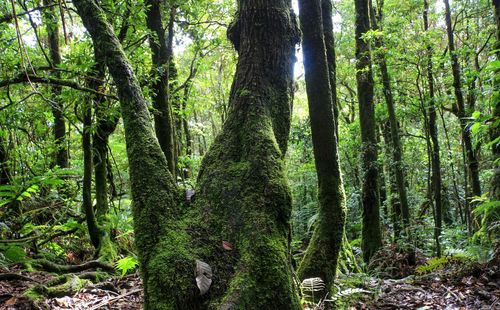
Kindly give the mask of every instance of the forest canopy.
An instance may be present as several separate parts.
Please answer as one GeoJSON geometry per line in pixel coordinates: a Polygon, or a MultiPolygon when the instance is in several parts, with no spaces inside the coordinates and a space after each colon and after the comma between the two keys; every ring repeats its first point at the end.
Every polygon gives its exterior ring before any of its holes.
{"type": "Polygon", "coordinates": [[[9,309],[398,309],[493,308],[499,300],[500,225],[500,2],[488,0],[235,0],[9,0],[0,2],[0,305],[9,309]]]}

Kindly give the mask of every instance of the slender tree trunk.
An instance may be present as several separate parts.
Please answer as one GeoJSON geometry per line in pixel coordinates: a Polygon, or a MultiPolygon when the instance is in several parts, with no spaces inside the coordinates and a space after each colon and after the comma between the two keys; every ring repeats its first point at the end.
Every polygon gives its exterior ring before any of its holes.
{"type": "MultiPolygon", "coordinates": [[[[496,141],[493,145],[492,149],[493,155],[494,168],[494,172],[491,181],[491,188],[490,193],[491,197],[497,200],[500,200],[500,164],[497,163],[500,157],[500,144],[497,140],[499,139],[500,135],[500,99],[498,95],[500,91],[500,83],[498,80],[499,70],[495,74],[497,75],[496,84],[496,92],[497,96],[493,114],[492,124],[497,124],[491,126],[490,133],[491,137],[491,141],[496,141]]],[[[497,25],[496,34],[496,42],[495,46],[496,52],[496,59],[500,61],[500,1],[496,0],[493,1],[495,13],[496,27],[497,25]]]]}
{"type": "MultiPolygon", "coordinates": [[[[435,101],[432,54],[433,54],[432,48],[429,44],[427,47],[427,76],[429,92],[429,132],[432,142],[432,175],[431,179],[433,192],[433,197],[435,209],[435,228],[434,233],[436,241],[436,256],[441,256],[440,238],[442,227],[442,181],[441,174],[440,151],[437,123],[436,121],[437,117],[435,101]]],[[[429,5],[428,0],[424,0],[424,9],[423,13],[424,29],[427,33],[429,29],[428,15],[429,11],[429,5]]]]}
{"type": "Polygon", "coordinates": [[[176,168],[175,157],[174,130],[173,120],[170,101],[169,82],[170,61],[172,56],[173,27],[175,12],[175,7],[170,8],[172,12],[168,22],[168,26],[169,32],[167,37],[163,26],[163,10],[165,9],[162,5],[160,0],[147,0],[146,3],[149,7],[146,13],[147,25],[151,32],[150,37],[150,45],[152,56],[152,74],[154,81],[152,86],[153,90],[153,106],[156,110],[154,114],[156,136],[168,162],[169,170],[175,177],[176,168]]]}
{"type": "MultiPolygon", "coordinates": [[[[374,44],[376,50],[375,55],[375,59],[380,69],[383,91],[388,112],[392,143],[392,151],[390,152],[392,156],[397,189],[400,204],[402,212],[403,227],[407,230],[410,224],[410,215],[408,203],[402,155],[401,140],[400,140],[398,124],[395,111],[394,100],[387,64],[383,50],[384,46],[382,38],[376,38],[374,44]]],[[[372,16],[371,20],[373,29],[378,30],[379,28],[378,23],[382,23],[382,9],[383,1],[380,1],[378,9],[378,13],[376,16],[373,6],[371,6],[372,16]]]]}
{"type": "MultiPolygon", "coordinates": [[[[106,63],[117,87],[125,129],[132,191],[136,245],[138,249],[144,286],[144,309],[197,309],[209,307],[223,309],[300,309],[293,281],[289,253],[289,223],[291,208],[290,193],[286,183],[284,162],[290,123],[293,76],[294,47],[298,40],[298,32],[290,1],[239,0],[237,20],[229,28],[229,36],[240,55],[230,101],[230,110],[222,132],[217,138],[203,162],[199,178],[196,203],[188,208],[179,208],[175,198],[176,186],[167,168],[167,162],[151,128],[146,102],[118,41],[100,8],[93,0],[75,0],[74,3],[97,48],[106,54],[106,63]],[[193,273],[197,265],[205,266],[197,258],[213,266],[213,283],[207,295],[200,296],[193,273]],[[180,210],[187,213],[182,218],[180,210]]],[[[198,276],[207,277],[211,274],[206,272],[198,276]]]]}
{"type": "MultiPolygon", "coordinates": [[[[108,138],[114,132],[119,120],[118,114],[113,112],[107,105],[107,102],[103,96],[94,96],[93,101],[94,113],[96,118],[95,123],[95,130],[92,137],[92,144],[95,181],[95,212],[97,224],[99,226],[100,240],[100,244],[97,255],[100,259],[111,261],[116,257],[116,251],[110,239],[110,231],[105,229],[109,227],[107,217],[109,209],[108,170],[108,138]]],[[[105,65],[102,60],[104,57],[96,49],[95,56],[94,77],[89,80],[89,87],[96,90],[100,89],[104,86],[105,70],[105,65]]]]}
{"type": "MultiPolygon", "coordinates": [[[[393,236],[396,241],[399,237],[401,232],[402,216],[401,206],[399,200],[399,195],[397,195],[397,187],[395,175],[395,170],[392,164],[389,159],[387,164],[389,172],[389,182],[390,186],[389,203],[391,207],[391,219],[393,224],[394,236],[393,236]]],[[[388,121],[385,121],[382,125],[382,129],[386,152],[388,155],[392,149],[392,141],[391,136],[390,125],[388,121]]]]}
{"type": "MultiPolygon", "coordinates": [[[[61,168],[65,168],[69,167],[69,157],[66,138],[66,126],[63,112],[64,106],[59,97],[61,93],[62,87],[58,85],[51,85],[52,95],[52,104],[51,108],[54,119],[54,123],[53,132],[56,149],[55,152],[55,160],[54,164],[61,168]]],[[[60,72],[56,70],[61,63],[61,59],[59,39],[59,22],[57,18],[56,7],[52,6],[47,9],[51,13],[47,14],[44,14],[48,38],[49,52],[52,69],[55,69],[52,73],[53,77],[59,79],[60,77],[60,72]]],[[[54,0],[44,0],[44,6],[48,6],[52,5],[54,0]]]]}
{"type": "Polygon", "coordinates": [[[336,66],[335,45],[335,41],[333,31],[333,24],[332,13],[333,9],[332,0],[321,0],[321,17],[323,29],[324,43],[326,49],[326,53],[331,93],[331,99],[333,111],[335,127],[335,135],[338,140],[338,127],[339,111],[337,103],[336,82],[336,66]]]}
{"type": "Polygon", "coordinates": [[[84,101],[82,108],[83,122],[82,140],[83,158],[83,166],[84,164],[83,178],[82,207],[86,220],[90,238],[93,245],[98,253],[101,245],[101,232],[98,226],[96,219],[92,202],[92,149],[91,138],[92,116],[92,101],[88,99],[84,101]]]}
{"type": "Polygon", "coordinates": [[[356,74],[358,93],[362,147],[361,153],[362,167],[362,193],[363,215],[362,246],[364,260],[368,262],[372,255],[381,247],[382,243],[380,224],[378,189],[378,169],[377,156],[376,129],[373,96],[374,96],[372,71],[371,66],[371,57],[369,45],[362,37],[370,28],[368,0],[355,0],[356,20],[356,74]]]}
{"type": "MultiPolygon", "coordinates": [[[[470,131],[467,122],[467,115],[462,89],[461,72],[457,54],[455,50],[454,37],[451,19],[451,14],[449,0],[444,0],[445,8],[445,15],[448,40],[448,48],[452,63],[453,84],[456,100],[456,114],[460,121],[462,135],[466,156],[466,166],[468,167],[468,171],[470,182],[470,194],[473,196],[481,196],[481,189],[479,175],[479,166],[472,143],[470,131]]],[[[478,225],[476,219],[472,224],[473,230],[477,229],[478,225]]]]}
{"type": "Polygon", "coordinates": [[[8,161],[8,154],[5,139],[0,133],[0,185],[4,185],[9,183],[10,179],[11,179],[9,166],[8,161]]]}
{"type": "MultiPolygon", "coordinates": [[[[303,45],[305,76],[315,162],[318,181],[319,213],[314,232],[311,240],[298,270],[298,275],[300,279],[319,277],[325,281],[328,292],[335,281],[336,270],[344,232],[345,214],[345,197],[340,169],[334,112],[335,97],[335,75],[330,69],[327,61],[328,49],[332,50],[333,46],[325,47],[327,29],[323,29],[322,21],[322,8],[330,10],[330,12],[323,12],[323,16],[331,21],[331,2],[327,0],[299,0],[299,7],[301,26],[303,37],[303,45]]],[[[329,34],[331,38],[328,40],[333,40],[333,33],[329,34]]]]}

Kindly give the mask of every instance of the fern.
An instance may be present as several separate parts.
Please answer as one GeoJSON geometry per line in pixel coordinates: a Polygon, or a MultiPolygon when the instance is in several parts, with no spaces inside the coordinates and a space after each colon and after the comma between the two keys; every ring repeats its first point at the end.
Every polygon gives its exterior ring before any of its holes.
{"type": "Polygon", "coordinates": [[[132,256],[126,256],[118,261],[116,265],[116,269],[120,271],[122,277],[127,274],[130,270],[134,270],[138,265],[138,259],[132,256]]]}
{"type": "Polygon", "coordinates": [[[445,256],[441,256],[443,257],[437,257],[433,258],[428,261],[423,265],[418,266],[416,269],[416,273],[420,275],[424,274],[429,273],[442,268],[445,264],[449,262],[449,257],[445,256]]]}

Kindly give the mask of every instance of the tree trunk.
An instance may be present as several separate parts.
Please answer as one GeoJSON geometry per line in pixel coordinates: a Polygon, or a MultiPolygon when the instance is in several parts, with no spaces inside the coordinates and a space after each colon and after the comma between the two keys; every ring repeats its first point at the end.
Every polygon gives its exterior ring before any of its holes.
{"type": "Polygon", "coordinates": [[[82,138],[83,160],[84,169],[83,172],[82,206],[82,210],[85,215],[90,238],[93,245],[97,252],[99,251],[101,244],[101,232],[98,226],[96,219],[92,202],[92,149],[91,138],[92,116],[92,102],[90,99],[86,99],[83,104],[82,108],[83,122],[82,138]]]}
{"type": "MultiPolygon", "coordinates": [[[[384,47],[382,37],[377,37],[374,42],[374,45],[376,49],[375,55],[375,59],[380,69],[383,91],[388,112],[392,143],[391,153],[393,161],[392,164],[394,167],[394,174],[396,181],[397,190],[399,197],[399,201],[402,213],[403,227],[407,230],[410,224],[410,216],[407,195],[402,155],[401,143],[399,133],[399,127],[397,122],[390,78],[384,52],[382,51],[384,47]]],[[[372,27],[375,31],[379,29],[378,23],[382,23],[382,9],[383,1],[380,1],[377,15],[375,15],[375,11],[372,5],[370,5],[372,16],[371,21],[372,27]]]]}
{"type": "Polygon", "coordinates": [[[144,285],[144,309],[195,309],[211,307],[222,309],[300,309],[292,277],[288,243],[291,206],[290,194],[285,177],[284,158],[289,131],[293,82],[294,46],[299,39],[290,1],[239,0],[237,20],[230,27],[229,35],[239,53],[239,59],[231,96],[230,112],[221,133],[204,159],[199,177],[199,187],[195,205],[178,209],[175,195],[176,187],[164,156],[151,128],[146,102],[118,41],[101,10],[93,0],[74,0],[75,5],[96,46],[106,54],[106,63],[117,87],[121,105],[125,131],[132,189],[135,234],[144,285]],[[209,294],[201,298],[193,275],[197,257],[209,264],[215,272],[209,294]],[[180,218],[180,211],[187,213],[180,218]]]}
{"type": "Polygon", "coordinates": [[[163,16],[162,11],[164,8],[159,0],[147,0],[146,3],[149,7],[146,13],[147,25],[151,32],[149,41],[152,55],[152,76],[154,81],[152,86],[153,92],[152,98],[153,106],[156,110],[154,114],[155,126],[156,135],[162,150],[166,157],[168,163],[169,171],[175,176],[176,169],[175,156],[174,133],[174,127],[170,101],[169,81],[170,61],[172,54],[173,26],[175,13],[175,7],[172,7],[168,25],[169,34],[167,38],[163,25],[163,16]]]}
{"type": "Polygon", "coordinates": [[[324,29],[322,23],[322,9],[327,8],[330,12],[323,12],[323,16],[331,20],[331,0],[323,0],[321,5],[320,0],[299,0],[299,7],[301,26],[303,37],[303,45],[305,76],[315,162],[318,181],[319,213],[314,232],[298,271],[298,275],[300,279],[319,277],[325,281],[327,292],[332,287],[335,280],[338,259],[343,237],[346,210],[344,189],[340,170],[336,132],[336,126],[333,109],[335,97],[334,93],[336,88],[334,75],[327,62],[328,50],[334,47],[325,48],[326,38],[326,32],[333,40],[333,34],[324,29]]]}
{"type": "MultiPolygon", "coordinates": [[[[66,126],[63,111],[64,107],[59,98],[62,88],[60,85],[51,85],[52,95],[51,108],[54,119],[54,123],[53,132],[56,150],[55,151],[55,160],[54,164],[62,168],[69,168],[69,157],[66,138],[66,126]]],[[[44,6],[51,6],[51,7],[47,9],[50,13],[42,15],[45,17],[46,29],[48,35],[49,55],[50,55],[51,67],[55,70],[51,73],[55,79],[60,79],[60,72],[56,70],[61,63],[61,58],[59,40],[59,27],[56,10],[56,6],[52,6],[54,0],[44,0],[44,6]]]]}
{"type": "Polygon", "coordinates": [[[373,79],[371,67],[371,58],[369,45],[362,37],[370,28],[368,5],[368,0],[355,0],[356,20],[356,76],[358,92],[358,100],[360,115],[360,120],[362,147],[361,153],[362,167],[362,193],[363,215],[362,246],[364,260],[368,262],[371,257],[382,245],[382,241],[380,227],[380,223],[378,189],[378,169],[377,156],[376,129],[373,96],[374,96],[373,85],[373,79]]]}
{"type": "Polygon", "coordinates": [[[333,111],[335,128],[335,135],[338,140],[338,127],[339,111],[337,103],[336,82],[336,65],[335,46],[335,42],[333,32],[333,26],[332,11],[333,9],[332,0],[321,0],[321,14],[323,30],[324,42],[326,49],[326,54],[331,93],[331,99],[333,111]]]}
{"type": "MultiPolygon", "coordinates": [[[[427,55],[428,59],[427,64],[427,76],[429,92],[429,132],[432,142],[432,175],[431,179],[435,214],[435,228],[434,232],[436,243],[436,256],[441,256],[440,238],[442,227],[442,197],[441,193],[442,189],[441,168],[440,157],[440,150],[438,136],[438,130],[436,121],[437,117],[435,102],[433,70],[432,53],[432,48],[429,44],[427,47],[427,55]]],[[[429,7],[428,0],[424,0],[424,9],[423,13],[424,29],[427,33],[429,29],[428,15],[429,11],[429,7]]]]}
{"type": "MultiPolygon", "coordinates": [[[[107,105],[107,102],[103,96],[94,96],[93,101],[94,113],[96,118],[95,122],[96,124],[94,133],[92,137],[93,160],[95,179],[95,198],[96,202],[95,209],[96,220],[99,227],[100,237],[100,242],[97,255],[100,258],[107,261],[112,261],[116,256],[116,251],[110,239],[110,231],[105,229],[109,228],[107,216],[109,210],[108,169],[108,138],[114,132],[119,120],[118,114],[113,112],[107,105]]],[[[100,51],[95,50],[95,58],[94,75],[90,80],[89,87],[96,90],[100,89],[104,86],[105,72],[105,65],[100,51]]]]}
{"type": "Polygon", "coordinates": [[[5,139],[0,133],[0,185],[4,185],[9,183],[10,179],[11,179],[9,166],[8,161],[9,156],[8,155],[7,148],[5,140],[5,139]]]}
{"type": "MultiPolygon", "coordinates": [[[[497,140],[499,139],[500,135],[500,100],[498,94],[500,91],[500,83],[498,80],[499,71],[495,72],[497,77],[496,82],[496,93],[497,95],[495,104],[494,109],[492,124],[497,124],[491,126],[490,133],[491,137],[491,141],[496,141],[493,145],[492,149],[493,155],[494,168],[494,172],[491,181],[491,187],[490,194],[493,199],[500,200],[500,164],[497,163],[500,157],[500,144],[497,140]]],[[[497,60],[500,60],[500,1],[493,1],[495,13],[496,27],[497,25],[496,34],[496,39],[497,41],[495,45],[496,52],[496,56],[497,60]]]]}
{"type": "MultiPolygon", "coordinates": [[[[458,56],[455,51],[454,37],[451,19],[449,0],[444,0],[445,8],[445,15],[448,40],[448,48],[452,63],[453,84],[456,100],[456,114],[460,121],[463,141],[466,155],[468,171],[470,182],[470,194],[473,196],[481,196],[481,189],[479,175],[479,166],[472,143],[470,131],[467,122],[467,113],[465,109],[464,99],[462,91],[461,71],[458,60],[458,56]]],[[[472,221],[474,222],[472,226],[475,230],[478,226],[477,221],[472,221]]]]}

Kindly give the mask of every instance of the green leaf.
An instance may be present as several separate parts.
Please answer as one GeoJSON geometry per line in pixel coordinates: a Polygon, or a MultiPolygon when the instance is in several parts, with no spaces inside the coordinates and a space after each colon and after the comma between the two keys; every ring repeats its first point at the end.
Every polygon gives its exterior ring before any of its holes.
{"type": "Polygon", "coordinates": [[[137,267],[138,263],[138,261],[135,257],[129,256],[128,256],[119,260],[116,265],[116,269],[118,269],[121,273],[122,277],[127,274],[128,271],[133,270],[137,267]]]}

